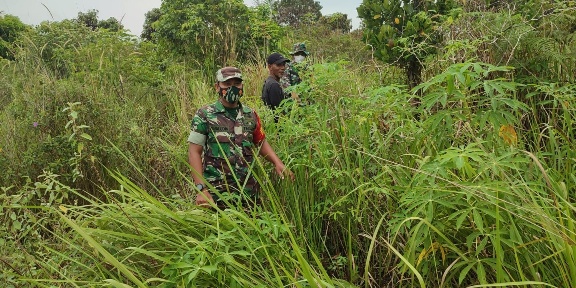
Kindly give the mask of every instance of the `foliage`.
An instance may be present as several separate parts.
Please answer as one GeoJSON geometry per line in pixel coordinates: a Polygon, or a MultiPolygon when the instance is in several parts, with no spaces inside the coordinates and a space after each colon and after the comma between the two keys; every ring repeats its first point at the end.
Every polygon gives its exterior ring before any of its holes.
{"type": "Polygon", "coordinates": [[[364,22],[364,40],[373,47],[375,57],[387,63],[397,65],[406,71],[409,87],[414,87],[421,82],[421,72],[426,58],[436,53],[438,44],[443,40],[439,28],[443,21],[452,21],[458,14],[452,9],[456,7],[455,2],[451,0],[433,1],[393,0],[389,1],[365,0],[358,8],[358,15],[364,22]]]}
{"type": "MultiPolygon", "coordinates": [[[[557,125],[557,119],[567,119],[556,113],[550,118],[551,111],[559,111],[567,112],[555,97],[565,97],[563,92],[554,92],[550,93],[544,91],[570,91],[565,87],[559,90],[559,86],[574,82],[574,73],[570,73],[576,65],[573,46],[576,33],[573,28],[576,23],[574,3],[569,1],[552,2],[548,1],[531,1],[532,5],[504,5],[495,7],[475,6],[465,6],[465,10],[471,10],[475,12],[463,14],[462,18],[454,22],[453,29],[446,31],[445,38],[449,41],[445,56],[452,63],[475,59],[496,65],[515,66],[514,78],[517,83],[528,84],[517,90],[517,97],[531,108],[530,117],[522,117],[517,129],[531,131],[525,144],[535,148],[542,144],[542,136],[550,131],[547,127],[562,127],[566,124],[557,125]],[[538,82],[542,85],[533,85],[538,82]]],[[[561,128],[562,134],[566,128],[561,128]]]]}
{"type": "Polygon", "coordinates": [[[92,9],[85,13],[83,12],[79,12],[77,17],[75,20],[77,23],[82,24],[89,28],[95,31],[98,27],[98,10],[97,10],[92,9]]]}
{"type": "MultiPolygon", "coordinates": [[[[41,242],[39,246],[46,254],[32,256],[37,273],[17,275],[17,277],[29,277],[12,283],[37,285],[41,283],[56,283],[64,281],[72,285],[100,286],[110,283],[147,287],[151,285],[161,287],[225,286],[236,287],[270,287],[293,284],[300,288],[318,285],[333,287],[353,287],[344,281],[332,279],[320,271],[316,271],[303,257],[303,250],[296,245],[288,224],[274,214],[262,211],[258,212],[259,216],[233,210],[221,211],[210,211],[193,207],[187,199],[165,199],[161,202],[120,175],[114,175],[122,189],[106,192],[107,202],[86,198],[89,204],[81,206],[63,205],[48,205],[43,209],[46,215],[68,227],[68,231],[46,231],[52,242],[41,242]],[[41,275],[51,275],[50,279],[41,279],[41,275]],[[64,246],[67,252],[61,251],[64,246]]],[[[65,189],[71,193],[76,193],[68,187],[62,187],[53,175],[46,190],[52,192],[56,189],[65,189]]],[[[10,208],[18,211],[18,202],[9,203],[10,208]]],[[[16,268],[14,272],[23,272],[16,268]]]]}
{"type": "Polygon", "coordinates": [[[284,29],[274,21],[272,19],[272,12],[268,4],[261,4],[249,8],[250,12],[250,33],[253,45],[250,49],[253,51],[254,55],[250,55],[253,57],[253,62],[259,62],[259,59],[265,59],[272,51],[277,50],[282,37],[284,34],[284,29]]]}
{"type": "Polygon", "coordinates": [[[108,140],[122,147],[131,146],[133,155],[144,156],[136,161],[148,163],[145,169],[162,170],[164,163],[145,156],[150,153],[161,153],[159,149],[136,151],[144,147],[127,140],[138,135],[146,135],[155,129],[146,124],[150,119],[159,119],[162,114],[176,107],[162,97],[161,88],[157,88],[162,82],[163,72],[158,70],[165,59],[157,59],[151,48],[144,43],[140,46],[122,33],[115,33],[104,30],[91,31],[86,27],[67,21],[51,23],[43,23],[25,36],[19,44],[18,59],[13,65],[3,66],[4,75],[11,76],[10,92],[12,96],[2,101],[8,101],[1,111],[2,123],[12,123],[2,127],[2,135],[10,135],[2,138],[3,155],[10,159],[9,174],[1,175],[2,179],[12,178],[15,185],[22,183],[22,176],[36,178],[45,169],[62,176],[61,180],[70,185],[76,180],[75,187],[98,190],[93,184],[108,186],[110,181],[104,173],[100,163],[117,161],[119,155],[110,150],[108,140]],[[80,137],[83,133],[69,129],[90,126],[90,136],[97,141],[92,144],[80,137]],[[68,102],[79,102],[78,109],[74,114],[67,114],[68,102]],[[69,115],[76,116],[76,126],[67,125],[69,115]],[[86,174],[92,175],[89,179],[78,177],[86,174]],[[157,103],[149,108],[142,106],[150,103],[157,103]],[[114,120],[126,117],[123,121],[114,120]],[[15,131],[9,127],[18,127],[15,131]]]}
{"type": "Polygon", "coordinates": [[[7,59],[12,60],[14,59],[12,50],[12,46],[21,32],[25,30],[27,26],[21,22],[19,18],[15,16],[11,15],[0,15],[0,59],[3,58],[7,59]]]}
{"type": "Polygon", "coordinates": [[[156,30],[154,27],[161,16],[161,12],[160,8],[153,8],[153,9],[145,13],[145,18],[142,31],[140,37],[141,39],[149,41],[154,41],[154,37],[153,35],[156,30]]]}
{"type": "Polygon", "coordinates": [[[4,224],[0,229],[0,252],[0,286],[5,287],[21,287],[22,283],[19,278],[24,276],[32,278],[41,278],[46,272],[41,269],[42,264],[52,260],[49,250],[44,245],[53,243],[55,248],[60,249],[58,245],[50,235],[63,235],[67,232],[51,211],[53,209],[64,203],[69,203],[76,191],[58,181],[58,175],[45,173],[35,182],[28,178],[25,185],[19,189],[13,186],[3,187],[0,196],[0,219],[4,224]]]}
{"type": "Polygon", "coordinates": [[[352,28],[351,19],[348,19],[347,14],[339,13],[333,13],[335,14],[326,15],[321,16],[318,22],[322,25],[325,25],[329,26],[332,31],[341,31],[342,33],[346,33],[350,32],[352,28]]]}
{"type": "MultiPolygon", "coordinates": [[[[353,67],[376,63],[362,40],[362,36],[359,30],[354,31],[350,33],[343,33],[340,31],[333,31],[331,26],[317,24],[319,25],[314,25],[297,28],[290,31],[285,42],[290,43],[295,43],[302,42],[306,39],[313,39],[307,43],[307,48],[311,54],[307,59],[314,59],[317,63],[326,62],[351,61],[349,63],[354,63],[353,67]]],[[[287,50],[280,50],[287,54],[290,52],[289,48],[293,46],[285,44],[287,50]]]]}
{"type": "Polygon", "coordinates": [[[60,22],[43,22],[28,34],[22,38],[19,44],[25,52],[17,55],[19,61],[30,61],[36,68],[45,69],[46,76],[50,77],[54,75],[57,77],[65,77],[75,70],[73,63],[77,56],[73,51],[78,47],[87,45],[96,41],[96,33],[90,33],[90,28],[68,20],[64,20],[60,22]]]}
{"type": "Polygon", "coordinates": [[[75,22],[86,26],[93,30],[99,29],[106,29],[115,32],[120,31],[124,29],[123,25],[115,18],[113,16],[106,20],[98,20],[98,10],[93,9],[86,12],[79,12],[77,18],[74,19],[75,22]]]}
{"type": "MultiPolygon", "coordinates": [[[[427,149],[441,149],[453,146],[459,146],[472,140],[461,136],[455,132],[465,127],[476,132],[475,137],[489,141],[494,141],[495,135],[494,131],[505,125],[518,125],[519,113],[528,110],[528,106],[520,101],[514,98],[515,92],[522,86],[505,78],[497,76],[510,71],[510,67],[499,67],[483,63],[462,63],[449,66],[447,70],[415,88],[413,93],[426,95],[420,100],[422,111],[423,124],[430,135],[434,138],[442,139],[440,135],[444,135],[443,141],[437,141],[435,146],[427,149]],[[458,137],[454,139],[447,135],[453,135],[458,137]]],[[[436,154],[433,150],[428,153],[436,154]]]]}
{"type": "Polygon", "coordinates": [[[115,32],[120,31],[124,29],[123,25],[114,17],[111,17],[105,20],[100,20],[98,23],[98,28],[103,29],[107,29],[107,30],[115,32]]]}
{"type": "Polygon", "coordinates": [[[275,20],[281,25],[296,27],[316,22],[322,16],[321,11],[322,7],[318,1],[310,0],[277,0],[272,3],[272,8],[275,14],[275,20]]]}
{"type": "MultiPolygon", "coordinates": [[[[558,81],[568,83],[573,81],[573,73],[566,72],[574,69],[574,48],[576,20],[576,13],[569,1],[545,1],[535,0],[529,1],[530,5],[516,3],[512,1],[514,5],[506,5],[487,7],[481,5],[475,6],[465,6],[465,10],[472,10],[472,13],[464,13],[462,18],[455,21],[452,29],[446,30],[445,39],[451,42],[465,41],[471,38],[476,42],[476,50],[466,57],[497,65],[509,65],[517,68],[517,81],[521,83],[532,83],[537,79],[545,79],[552,82],[558,81]]],[[[458,57],[457,61],[462,61],[462,57],[458,57]]]]}
{"type": "Polygon", "coordinates": [[[245,59],[251,51],[251,44],[249,36],[249,19],[248,8],[241,0],[220,0],[208,2],[196,0],[170,0],[163,2],[160,8],[161,15],[157,23],[156,30],[159,42],[167,51],[171,51],[178,55],[184,56],[198,67],[203,67],[212,73],[219,66],[234,63],[238,60],[245,59]]]}
{"type": "Polygon", "coordinates": [[[5,224],[0,230],[0,287],[44,286],[119,287],[133,286],[330,287],[392,287],[541,286],[570,287],[576,280],[574,196],[576,160],[575,127],[576,88],[568,71],[573,63],[570,31],[572,13],[570,1],[553,2],[555,10],[525,7],[535,20],[499,9],[512,6],[486,5],[486,1],[466,1],[462,18],[438,28],[445,40],[443,52],[424,59],[426,79],[413,90],[403,84],[396,65],[383,65],[371,57],[358,33],[342,33],[320,24],[290,31],[271,22],[269,5],[248,9],[249,28],[247,42],[258,43],[256,60],[268,49],[290,49],[292,43],[305,42],[312,53],[302,83],[291,88],[307,101],[286,103],[287,112],[277,124],[258,96],[267,70],[258,62],[237,63],[246,76],[243,103],[259,111],[268,141],[296,176],[295,181],[282,181],[270,173],[271,167],[259,157],[253,172],[262,185],[262,206],[248,212],[238,207],[224,211],[195,208],[186,159],[186,139],[195,109],[214,100],[212,67],[197,67],[184,58],[173,58],[154,41],[138,41],[122,32],[92,29],[71,21],[51,22],[22,32],[13,45],[14,60],[0,60],[0,177],[0,218],[5,224]],[[531,56],[538,57],[549,69],[537,70],[531,56]],[[421,106],[411,106],[409,100],[417,96],[421,106]],[[197,70],[210,71],[209,77],[197,70]]]}

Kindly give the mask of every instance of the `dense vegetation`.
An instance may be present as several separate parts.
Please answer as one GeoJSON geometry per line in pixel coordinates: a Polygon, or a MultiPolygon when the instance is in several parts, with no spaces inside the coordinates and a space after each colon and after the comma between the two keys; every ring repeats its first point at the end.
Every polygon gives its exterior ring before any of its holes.
{"type": "MultiPolygon", "coordinates": [[[[170,0],[148,13],[142,38],[126,34],[114,19],[98,20],[96,10],[78,14],[78,18],[29,27],[10,15],[0,15],[0,188],[0,220],[0,287],[487,287],[496,286],[569,287],[576,283],[576,124],[576,3],[572,1],[499,1],[456,1],[442,14],[419,1],[364,1],[359,11],[365,26],[349,33],[346,15],[304,17],[306,25],[291,26],[279,21],[269,2],[246,8],[241,1],[196,1],[170,0]],[[195,207],[186,157],[189,123],[197,108],[216,99],[211,87],[216,66],[238,65],[246,74],[244,102],[260,112],[269,141],[296,176],[295,182],[277,180],[268,164],[259,161],[253,171],[263,187],[263,206],[250,212],[239,209],[210,211],[195,207]],[[272,51],[288,52],[293,43],[305,41],[312,54],[303,83],[293,88],[308,104],[288,106],[290,113],[275,125],[272,114],[260,101],[260,88],[267,74],[263,58],[272,51]],[[423,34],[414,28],[417,21],[431,24],[423,34]]],[[[274,4],[290,8],[289,0],[274,4]]]]}

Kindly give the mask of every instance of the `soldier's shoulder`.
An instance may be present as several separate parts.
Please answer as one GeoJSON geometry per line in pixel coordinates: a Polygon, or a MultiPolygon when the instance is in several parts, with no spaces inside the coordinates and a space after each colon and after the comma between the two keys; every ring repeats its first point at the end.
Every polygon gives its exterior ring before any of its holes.
{"type": "Polygon", "coordinates": [[[216,102],[202,106],[200,109],[208,113],[213,113],[218,112],[224,109],[224,108],[220,102],[218,101],[216,101],[216,102]]]}
{"type": "Polygon", "coordinates": [[[246,105],[242,104],[242,111],[245,113],[251,113],[256,111],[252,108],[246,105]]]}
{"type": "Polygon", "coordinates": [[[197,114],[204,114],[210,110],[211,110],[211,105],[206,105],[199,107],[197,111],[197,114]]]}

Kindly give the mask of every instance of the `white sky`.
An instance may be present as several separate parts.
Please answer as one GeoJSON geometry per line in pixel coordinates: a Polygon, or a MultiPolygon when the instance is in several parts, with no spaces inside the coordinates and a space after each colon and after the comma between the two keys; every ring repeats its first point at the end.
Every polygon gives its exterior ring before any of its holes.
{"type": "MultiPolygon", "coordinates": [[[[36,25],[45,20],[52,21],[58,21],[75,18],[79,12],[87,12],[88,10],[95,9],[99,11],[98,16],[101,21],[109,18],[114,17],[121,21],[125,28],[135,35],[140,35],[145,17],[145,13],[154,8],[160,7],[162,0],[0,0],[0,11],[6,14],[17,15],[24,24],[36,25]]],[[[321,11],[323,15],[332,14],[338,12],[347,14],[349,19],[352,19],[353,30],[359,27],[360,20],[357,16],[356,8],[362,3],[362,0],[349,0],[345,1],[337,0],[315,0],[320,2],[323,7],[321,11]]],[[[252,6],[255,0],[243,0],[247,5],[252,6]]]]}

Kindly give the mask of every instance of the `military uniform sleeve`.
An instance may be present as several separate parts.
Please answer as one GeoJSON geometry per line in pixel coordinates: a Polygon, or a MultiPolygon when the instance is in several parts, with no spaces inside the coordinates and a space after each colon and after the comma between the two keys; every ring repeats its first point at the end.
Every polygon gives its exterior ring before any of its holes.
{"type": "Polygon", "coordinates": [[[290,66],[290,70],[288,70],[288,75],[289,85],[292,86],[301,83],[301,79],[297,68],[293,66],[290,66]]]}
{"type": "Polygon", "coordinates": [[[263,142],[265,138],[265,134],[259,117],[256,112],[254,112],[256,125],[253,135],[254,144],[259,145],[263,142]]]}
{"type": "Polygon", "coordinates": [[[206,142],[208,131],[208,123],[206,117],[206,115],[200,108],[195,115],[191,123],[191,130],[188,138],[188,142],[199,145],[204,146],[206,142]]]}

